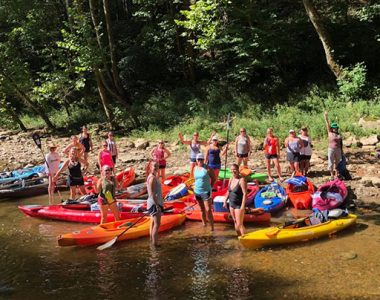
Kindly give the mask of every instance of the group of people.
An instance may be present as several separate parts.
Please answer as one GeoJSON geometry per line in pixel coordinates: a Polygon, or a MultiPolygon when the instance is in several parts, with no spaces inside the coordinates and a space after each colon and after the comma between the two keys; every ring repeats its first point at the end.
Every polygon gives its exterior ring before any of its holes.
{"type": "MultiPolygon", "coordinates": [[[[209,222],[212,231],[214,227],[212,209],[212,191],[222,166],[222,161],[228,150],[230,144],[220,145],[218,135],[214,131],[206,142],[199,140],[199,132],[194,132],[190,140],[185,140],[180,131],[178,136],[181,143],[190,146],[190,176],[194,178],[194,194],[202,213],[202,221],[205,227],[209,222]],[[206,148],[202,151],[202,146],[206,148]]],[[[93,149],[91,137],[84,126],[80,137],[72,136],[71,142],[62,152],[69,157],[60,166],[60,155],[56,152],[57,146],[53,144],[49,145],[50,153],[46,154],[47,171],[49,175],[49,202],[53,203],[54,186],[59,176],[64,170],[69,169],[68,184],[70,188],[70,198],[75,199],[77,187],[84,194],[84,186],[83,173],[88,167],[88,155],[93,149]]],[[[228,184],[228,192],[225,198],[224,206],[227,207],[227,201],[237,234],[242,235],[245,231],[243,224],[247,194],[247,181],[239,172],[240,165],[247,166],[249,158],[252,152],[252,142],[245,128],[241,128],[235,140],[235,145],[233,151],[237,161],[230,167],[232,174],[228,184]]],[[[157,245],[157,235],[163,209],[163,201],[161,184],[165,179],[166,161],[172,155],[166,147],[164,141],[160,140],[158,144],[150,152],[151,159],[146,166],[147,186],[148,195],[147,206],[148,211],[152,218],[151,227],[151,240],[153,244],[157,245]]],[[[99,191],[98,202],[101,210],[102,222],[104,222],[109,208],[114,214],[117,221],[119,216],[115,198],[115,190],[119,187],[113,173],[117,159],[118,151],[112,132],[108,132],[108,138],[102,142],[102,148],[98,154],[98,166],[101,171],[101,177],[97,184],[97,190],[99,191]]],[[[308,133],[308,128],[302,127],[298,136],[292,128],[284,142],[286,157],[293,175],[298,174],[307,175],[310,167],[310,161],[312,153],[312,141],[308,133]]],[[[268,128],[266,136],[263,143],[264,157],[269,181],[272,182],[271,163],[273,161],[279,180],[283,180],[280,163],[281,147],[280,139],[275,135],[272,128],[268,128]]],[[[337,176],[336,167],[342,157],[342,139],[339,133],[339,126],[335,123],[329,123],[327,111],[325,113],[325,120],[328,133],[328,162],[331,176],[337,176]]]]}

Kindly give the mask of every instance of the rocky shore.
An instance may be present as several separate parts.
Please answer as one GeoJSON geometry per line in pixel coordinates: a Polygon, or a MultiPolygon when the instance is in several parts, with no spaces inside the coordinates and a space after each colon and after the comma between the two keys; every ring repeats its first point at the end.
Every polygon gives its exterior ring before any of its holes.
{"type": "MultiPolygon", "coordinates": [[[[379,147],[380,136],[374,135],[360,139],[347,135],[344,142],[344,150],[348,163],[348,167],[353,179],[346,182],[350,192],[349,196],[359,209],[380,211],[380,175],[379,160],[376,156],[376,151],[379,147]]],[[[43,163],[43,157],[41,151],[34,143],[31,137],[32,132],[24,133],[0,130],[0,171],[7,171],[43,163]]],[[[128,166],[134,166],[138,180],[144,180],[145,174],[145,165],[149,158],[151,149],[156,145],[158,141],[149,141],[141,138],[135,139],[119,136],[117,142],[119,153],[117,168],[120,170],[128,166]]],[[[168,160],[167,174],[179,174],[187,171],[188,165],[188,149],[177,141],[167,143],[166,147],[173,153],[168,160]]],[[[329,173],[327,169],[327,151],[315,151],[312,157],[310,175],[313,183],[317,186],[329,180],[329,173]]],[[[99,172],[95,166],[102,139],[106,136],[106,132],[96,128],[92,128],[92,135],[94,151],[90,153],[90,163],[89,172],[95,174],[99,172]]],[[[254,152],[250,159],[249,165],[258,172],[265,172],[265,167],[261,147],[258,141],[254,140],[254,152]]],[[[69,143],[70,136],[62,136],[50,135],[43,131],[40,131],[44,152],[47,152],[46,146],[48,142],[52,141],[59,145],[58,153],[69,143]]],[[[284,160],[286,156],[283,148],[281,164],[285,176],[290,174],[287,164],[284,160]]],[[[234,161],[232,151],[233,147],[232,143],[228,155],[228,162],[234,161]]]]}

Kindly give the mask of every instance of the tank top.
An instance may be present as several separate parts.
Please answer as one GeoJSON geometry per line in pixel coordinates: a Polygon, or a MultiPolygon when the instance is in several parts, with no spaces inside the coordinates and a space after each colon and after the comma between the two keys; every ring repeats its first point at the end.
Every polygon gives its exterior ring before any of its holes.
{"type": "Polygon", "coordinates": [[[196,166],[194,169],[194,180],[195,178],[194,185],[194,192],[197,194],[202,194],[211,192],[212,189],[211,184],[211,179],[205,166],[201,167],[196,166]]]}
{"type": "Polygon", "coordinates": [[[239,181],[233,189],[231,189],[232,178],[229,183],[228,189],[229,195],[229,199],[231,202],[238,203],[242,203],[243,196],[243,192],[241,187],[240,184],[240,178],[239,181]]]}
{"type": "Polygon", "coordinates": [[[100,156],[100,167],[107,165],[112,168],[114,167],[114,165],[111,153],[108,151],[101,151],[100,156]]]}
{"type": "Polygon", "coordinates": [[[106,140],[107,144],[107,148],[110,152],[112,156],[118,155],[117,154],[117,150],[115,141],[108,139],[106,140]]]}
{"type": "Polygon", "coordinates": [[[220,153],[220,149],[211,149],[211,147],[208,151],[208,164],[212,166],[220,165],[221,164],[220,153]]]}
{"type": "Polygon", "coordinates": [[[311,138],[309,136],[305,136],[299,135],[301,136],[297,136],[301,139],[301,143],[302,142],[304,147],[300,150],[300,153],[303,155],[311,156],[312,154],[311,142],[311,138]]]}
{"type": "Polygon", "coordinates": [[[85,152],[89,152],[90,150],[90,136],[88,133],[86,138],[85,136],[84,138],[83,134],[81,134],[79,139],[79,143],[83,145],[85,148],[85,152]]]}
{"type": "MultiPolygon", "coordinates": [[[[154,175],[150,174],[147,179],[147,184],[151,177],[153,177],[153,184],[155,192],[155,195],[158,203],[161,207],[163,205],[162,192],[161,184],[154,175]]],[[[155,205],[153,194],[149,191],[150,189],[148,188],[148,194],[147,205],[147,209],[149,209],[154,205],[155,205]]]]}
{"type": "Polygon", "coordinates": [[[278,141],[276,137],[266,137],[265,141],[265,145],[264,152],[269,155],[274,155],[278,154],[277,151],[277,141],[278,141]]]}
{"type": "Polygon", "coordinates": [[[76,178],[77,179],[82,178],[81,165],[79,161],[73,161],[71,159],[68,165],[69,174],[72,178],[76,178]]]}
{"type": "Polygon", "coordinates": [[[290,141],[288,141],[288,146],[286,150],[289,153],[298,153],[300,152],[300,148],[299,144],[298,139],[294,139],[290,141]]]}
{"type": "Polygon", "coordinates": [[[106,178],[104,179],[102,184],[102,188],[99,194],[99,196],[103,198],[103,199],[107,199],[106,198],[105,194],[106,196],[107,191],[111,192],[113,198],[115,198],[115,189],[116,183],[114,177],[111,177],[111,180],[109,180],[106,178]]]}
{"type": "Polygon", "coordinates": [[[240,154],[248,154],[248,138],[243,136],[239,136],[238,138],[237,147],[237,153],[240,154]]]}
{"type": "Polygon", "coordinates": [[[341,135],[333,132],[329,132],[328,135],[328,146],[330,149],[334,149],[341,148],[342,143],[342,139],[341,135]]]}
{"type": "Polygon", "coordinates": [[[164,157],[165,152],[164,149],[162,149],[158,147],[156,147],[153,153],[154,160],[158,162],[160,164],[165,162],[164,157]]]}
{"type": "Polygon", "coordinates": [[[198,143],[193,143],[193,142],[192,140],[190,147],[190,158],[195,159],[198,153],[200,153],[200,149],[201,145],[198,143]]]}

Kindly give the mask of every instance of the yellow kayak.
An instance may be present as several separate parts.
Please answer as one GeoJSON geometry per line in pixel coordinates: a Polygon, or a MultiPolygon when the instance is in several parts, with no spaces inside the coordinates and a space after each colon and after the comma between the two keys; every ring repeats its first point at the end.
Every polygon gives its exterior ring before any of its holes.
{"type": "Polygon", "coordinates": [[[330,220],[324,223],[297,228],[288,228],[272,227],[245,234],[244,236],[238,237],[242,245],[247,248],[257,248],[269,245],[276,245],[296,242],[318,238],[324,236],[343,230],[356,222],[357,216],[350,213],[348,216],[330,220]]]}

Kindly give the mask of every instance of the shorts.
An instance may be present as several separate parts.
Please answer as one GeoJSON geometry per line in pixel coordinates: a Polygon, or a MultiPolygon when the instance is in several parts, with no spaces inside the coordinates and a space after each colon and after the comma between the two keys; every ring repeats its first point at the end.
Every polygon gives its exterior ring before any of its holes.
{"type": "Polygon", "coordinates": [[[265,158],[269,160],[273,159],[277,159],[278,157],[278,155],[276,154],[269,154],[265,153],[265,158]]]}
{"type": "Polygon", "coordinates": [[[195,163],[196,163],[196,158],[191,158],[190,156],[190,162],[195,163]]]}
{"type": "Polygon", "coordinates": [[[238,202],[229,200],[229,206],[234,209],[241,209],[242,202],[240,201],[238,202]]]}
{"type": "Polygon", "coordinates": [[[211,169],[221,169],[221,164],[208,164],[208,167],[211,169]]]}
{"type": "Polygon", "coordinates": [[[300,153],[298,152],[287,152],[287,161],[292,162],[290,163],[295,162],[299,162],[300,160],[300,153]]]}
{"type": "Polygon", "coordinates": [[[159,164],[159,169],[165,169],[166,167],[166,160],[161,160],[157,163],[159,164]]]}
{"type": "Polygon", "coordinates": [[[334,164],[336,167],[338,164],[342,159],[342,152],[340,148],[334,148],[336,149],[328,148],[328,168],[330,171],[334,169],[333,168],[334,164]]]}
{"type": "Polygon", "coordinates": [[[209,201],[207,200],[211,199],[211,192],[207,192],[207,193],[196,194],[195,192],[195,199],[198,201],[209,201]]]}
{"type": "Polygon", "coordinates": [[[300,161],[309,161],[311,159],[311,155],[302,155],[301,153],[300,157],[300,161]]]}
{"type": "Polygon", "coordinates": [[[114,203],[117,201],[113,201],[109,203],[110,202],[106,201],[108,200],[100,196],[98,196],[98,200],[97,201],[99,205],[109,205],[114,203]]]}
{"type": "Polygon", "coordinates": [[[239,154],[238,152],[237,157],[240,158],[247,158],[248,157],[248,153],[243,154],[239,154]]]}
{"type": "MultiPolygon", "coordinates": [[[[157,206],[156,205],[152,205],[148,210],[149,215],[152,216],[156,215],[158,212],[157,206]]],[[[162,213],[164,209],[163,206],[159,205],[158,205],[160,207],[161,211],[162,213]]]]}
{"type": "Polygon", "coordinates": [[[112,155],[112,159],[114,164],[116,164],[117,156],[118,155],[112,155]]]}
{"type": "Polygon", "coordinates": [[[68,178],[67,182],[68,186],[82,186],[84,185],[84,181],[83,177],[77,178],[78,177],[73,177],[69,175],[68,178]]]}

